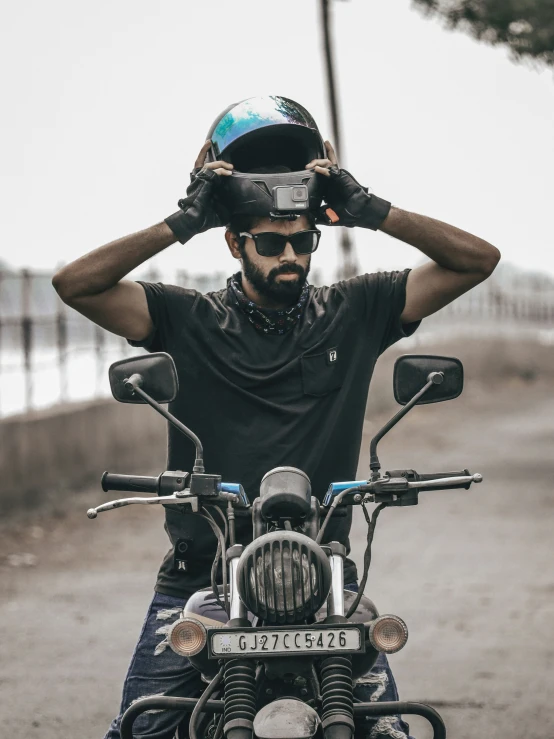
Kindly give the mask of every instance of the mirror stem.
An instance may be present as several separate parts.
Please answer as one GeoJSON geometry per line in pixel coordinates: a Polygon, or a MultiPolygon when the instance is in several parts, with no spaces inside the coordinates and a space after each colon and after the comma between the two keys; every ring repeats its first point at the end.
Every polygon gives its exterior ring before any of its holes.
{"type": "Polygon", "coordinates": [[[434,385],[443,383],[444,375],[440,372],[430,372],[426,385],[391,419],[385,425],[373,438],[370,443],[370,461],[371,479],[374,480],[379,477],[379,471],[381,467],[377,454],[377,445],[384,435],[390,431],[418,402],[425,393],[434,385]]]}
{"type": "Polygon", "coordinates": [[[134,392],[144,400],[174,426],[194,442],[196,449],[196,457],[193,469],[193,473],[205,473],[203,459],[203,448],[200,439],[189,429],[163,407],[147,394],[140,386],[142,379],[140,375],[136,374],[130,377],[126,382],[134,392]]]}

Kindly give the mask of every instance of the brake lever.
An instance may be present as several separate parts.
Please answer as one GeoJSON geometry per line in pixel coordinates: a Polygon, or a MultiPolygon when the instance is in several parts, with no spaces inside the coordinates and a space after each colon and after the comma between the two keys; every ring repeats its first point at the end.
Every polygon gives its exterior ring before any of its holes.
{"type": "Polygon", "coordinates": [[[409,482],[408,485],[411,488],[420,487],[436,487],[440,488],[446,485],[454,484],[463,485],[461,484],[479,483],[483,481],[483,476],[479,473],[475,473],[469,475],[446,478],[441,478],[434,480],[421,481],[413,482],[409,482]]]}
{"type": "Polygon", "coordinates": [[[190,505],[192,513],[197,513],[199,510],[198,496],[191,496],[186,490],[165,496],[158,496],[150,498],[142,498],[138,497],[119,499],[105,503],[95,508],[90,508],[87,512],[88,519],[95,519],[99,513],[134,504],[147,505],[171,504],[174,505],[190,505]]]}
{"type": "Polygon", "coordinates": [[[483,476],[479,473],[445,478],[439,478],[435,480],[410,480],[406,477],[382,477],[359,487],[365,494],[364,501],[379,503],[385,502],[389,505],[405,506],[418,504],[418,495],[422,488],[444,488],[450,485],[461,485],[482,482],[483,476]]]}
{"type": "MultiPolygon", "coordinates": [[[[175,505],[190,505],[193,513],[199,512],[200,505],[199,500],[199,496],[191,495],[189,488],[181,491],[177,491],[170,495],[158,496],[147,498],[136,497],[119,499],[105,503],[95,508],[91,508],[87,512],[88,519],[95,519],[99,513],[133,504],[148,505],[168,504],[175,505]]],[[[213,502],[218,501],[229,502],[241,508],[246,508],[250,506],[250,502],[246,496],[241,485],[227,484],[223,485],[229,490],[237,490],[237,492],[228,492],[225,490],[221,490],[214,496],[209,498],[206,496],[207,501],[213,502]]]]}

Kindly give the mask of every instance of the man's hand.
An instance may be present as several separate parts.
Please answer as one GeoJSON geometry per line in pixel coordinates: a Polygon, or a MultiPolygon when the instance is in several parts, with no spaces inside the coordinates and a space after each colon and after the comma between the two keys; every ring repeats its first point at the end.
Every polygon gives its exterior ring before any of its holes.
{"type": "Polygon", "coordinates": [[[191,175],[191,183],[187,189],[187,197],[178,201],[180,210],[164,220],[182,244],[190,240],[194,235],[205,232],[210,229],[226,225],[229,216],[218,197],[218,188],[221,176],[231,176],[233,169],[233,165],[227,162],[221,161],[206,163],[206,156],[211,144],[208,139],[201,149],[195,163],[194,169],[191,175]]]}
{"type": "Polygon", "coordinates": [[[329,205],[321,208],[317,221],[328,225],[359,226],[375,229],[380,228],[383,232],[415,247],[433,260],[410,271],[407,282],[405,306],[401,316],[402,323],[415,322],[437,311],[488,277],[495,268],[501,255],[498,249],[485,241],[471,234],[439,221],[391,207],[390,203],[370,194],[345,170],[339,169],[336,155],[330,143],[325,141],[327,158],[309,161],[306,167],[329,179],[326,200],[329,205]]]}
{"type": "Polygon", "coordinates": [[[214,193],[220,176],[229,176],[232,171],[232,165],[226,162],[205,163],[210,142],[206,141],[196,160],[186,198],[181,202],[185,207],[163,222],[105,245],[73,262],[57,272],[53,279],[53,285],[64,302],[107,330],[129,339],[141,341],[150,335],[154,327],[143,287],[134,281],[124,279],[127,274],[153,256],[174,243],[177,237],[183,243],[194,235],[215,226],[223,225],[221,218],[222,210],[218,215],[214,193]]]}
{"type": "Polygon", "coordinates": [[[348,227],[362,227],[377,230],[387,216],[391,206],[389,202],[368,193],[367,189],[359,184],[350,173],[343,169],[339,169],[337,158],[331,143],[326,140],[325,147],[328,158],[313,160],[306,165],[306,169],[312,169],[330,180],[327,184],[326,197],[327,206],[323,206],[317,220],[326,225],[336,225],[348,227]]]}
{"type": "Polygon", "coordinates": [[[206,163],[207,154],[211,146],[211,141],[207,140],[200,151],[195,162],[193,174],[199,173],[197,172],[202,169],[213,170],[217,175],[224,176],[228,176],[232,174],[233,169],[233,165],[224,161],[219,161],[206,163]]]}
{"type": "Polygon", "coordinates": [[[306,165],[306,169],[313,169],[318,173],[329,178],[331,176],[329,168],[334,167],[338,168],[338,163],[335,151],[329,141],[325,141],[324,143],[327,155],[327,158],[323,159],[314,159],[306,165]]]}

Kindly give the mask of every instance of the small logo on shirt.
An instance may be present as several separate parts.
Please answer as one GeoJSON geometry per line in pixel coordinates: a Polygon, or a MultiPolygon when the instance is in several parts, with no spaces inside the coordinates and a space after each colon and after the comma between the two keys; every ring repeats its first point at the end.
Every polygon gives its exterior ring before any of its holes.
{"type": "Polygon", "coordinates": [[[327,355],[328,353],[328,361],[329,363],[333,363],[337,361],[338,357],[337,350],[335,349],[329,349],[327,355]]]}

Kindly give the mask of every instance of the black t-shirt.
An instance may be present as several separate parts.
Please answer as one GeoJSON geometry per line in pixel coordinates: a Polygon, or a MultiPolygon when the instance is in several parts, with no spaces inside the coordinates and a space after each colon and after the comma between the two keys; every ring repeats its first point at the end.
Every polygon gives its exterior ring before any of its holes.
{"type": "MultiPolygon", "coordinates": [[[[203,444],[206,473],[220,474],[225,482],[241,482],[252,501],[259,493],[260,480],[267,471],[279,466],[294,466],[304,471],[312,482],[312,494],[322,499],[331,481],[355,480],[369,384],[376,360],[387,347],[415,330],[418,324],[402,325],[400,319],[405,303],[405,287],[409,271],[367,274],[326,287],[310,287],[309,298],[299,322],[285,335],[267,335],[254,328],[226,289],[203,295],[194,290],[158,283],[143,283],[154,328],[153,334],[145,342],[130,342],[153,351],[165,351],[174,358],[180,387],[177,399],[170,406],[170,411],[198,435],[203,444]]],[[[155,590],[168,595],[185,596],[208,584],[217,542],[206,520],[167,506],[166,529],[173,546],[161,565],[155,590]],[[173,548],[178,539],[185,539],[188,545],[186,572],[175,567],[173,548]]],[[[191,471],[194,463],[194,444],[168,424],[168,469],[191,471]]],[[[340,540],[349,548],[350,510],[349,515],[331,519],[326,540],[340,540]]],[[[251,514],[237,519],[237,541],[246,544],[252,540],[251,514]]],[[[356,580],[356,566],[348,559],[345,566],[345,582],[356,580]]]]}

